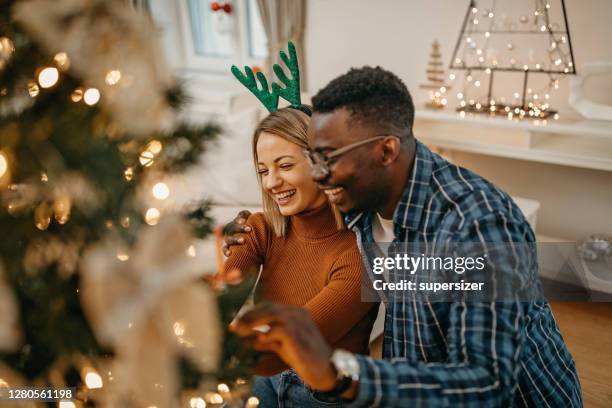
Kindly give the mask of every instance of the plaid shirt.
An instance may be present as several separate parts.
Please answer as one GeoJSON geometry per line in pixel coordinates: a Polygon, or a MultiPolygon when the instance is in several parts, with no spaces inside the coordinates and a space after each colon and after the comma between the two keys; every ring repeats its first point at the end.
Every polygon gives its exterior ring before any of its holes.
{"type": "MultiPolygon", "coordinates": [[[[418,301],[408,296],[395,296],[386,305],[383,351],[383,360],[375,360],[365,356],[357,356],[360,364],[360,383],[358,395],[349,407],[551,407],[582,407],[581,390],[573,359],[566,347],[547,302],[436,302],[418,301]]],[[[535,242],[535,236],[524,216],[508,195],[476,174],[448,162],[417,141],[415,164],[410,179],[393,215],[395,242],[433,243],[438,242],[535,242]]],[[[372,230],[373,213],[366,212],[347,216],[347,225],[356,233],[359,244],[374,242],[372,230]]]]}

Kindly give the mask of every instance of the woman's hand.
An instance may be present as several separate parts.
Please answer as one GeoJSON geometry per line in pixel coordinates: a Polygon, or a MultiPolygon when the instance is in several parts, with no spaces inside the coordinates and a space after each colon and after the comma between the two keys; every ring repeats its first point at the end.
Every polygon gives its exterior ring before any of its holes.
{"type": "Polygon", "coordinates": [[[235,218],[223,228],[224,240],[223,253],[226,257],[231,255],[231,247],[237,245],[242,245],[246,241],[239,234],[247,233],[251,231],[251,228],[247,225],[245,225],[248,218],[251,214],[247,209],[239,212],[235,218]]]}

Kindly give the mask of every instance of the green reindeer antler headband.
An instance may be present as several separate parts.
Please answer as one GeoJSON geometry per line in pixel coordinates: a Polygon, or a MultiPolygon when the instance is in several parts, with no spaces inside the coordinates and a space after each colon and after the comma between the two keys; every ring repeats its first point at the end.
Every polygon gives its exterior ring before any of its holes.
{"type": "Polygon", "coordinates": [[[286,87],[283,88],[274,81],[271,85],[271,91],[265,76],[261,71],[254,74],[250,67],[245,66],[245,71],[246,75],[242,73],[238,67],[232,65],[231,70],[232,74],[251,92],[262,102],[270,113],[278,109],[278,98],[280,97],[288,101],[292,107],[297,108],[301,107],[300,79],[297,55],[294,44],[289,41],[288,46],[289,57],[282,49],[279,53],[280,57],[290,71],[292,78],[289,79],[279,64],[273,64],[273,70],[278,78],[286,87]],[[257,80],[259,80],[260,86],[258,86],[257,80]]]}

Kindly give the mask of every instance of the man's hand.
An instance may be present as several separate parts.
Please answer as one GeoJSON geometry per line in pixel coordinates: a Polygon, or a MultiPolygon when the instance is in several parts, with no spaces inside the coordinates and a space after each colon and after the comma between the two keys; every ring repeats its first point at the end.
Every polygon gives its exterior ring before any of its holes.
{"type": "Polygon", "coordinates": [[[237,216],[229,223],[224,227],[223,231],[225,238],[224,237],[223,253],[226,257],[231,255],[231,246],[244,244],[244,238],[239,236],[238,234],[246,233],[251,231],[251,228],[245,224],[248,218],[251,214],[248,210],[244,210],[239,212],[237,216]]]}
{"type": "Polygon", "coordinates": [[[293,368],[306,384],[316,391],[327,391],[333,389],[336,383],[336,372],[330,361],[332,350],[323,337],[310,316],[304,309],[293,306],[270,304],[260,306],[246,313],[237,321],[230,326],[231,330],[246,338],[253,348],[260,351],[271,351],[275,353],[289,366],[293,368]]]}

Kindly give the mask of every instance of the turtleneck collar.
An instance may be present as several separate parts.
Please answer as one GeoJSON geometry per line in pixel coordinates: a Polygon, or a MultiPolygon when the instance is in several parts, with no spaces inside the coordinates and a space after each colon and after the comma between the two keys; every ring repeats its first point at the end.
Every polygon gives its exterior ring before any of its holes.
{"type": "Polygon", "coordinates": [[[325,203],[325,204],[315,209],[304,211],[296,215],[290,216],[290,227],[299,237],[309,239],[318,239],[330,236],[338,232],[334,216],[329,203],[325,203]]]}

